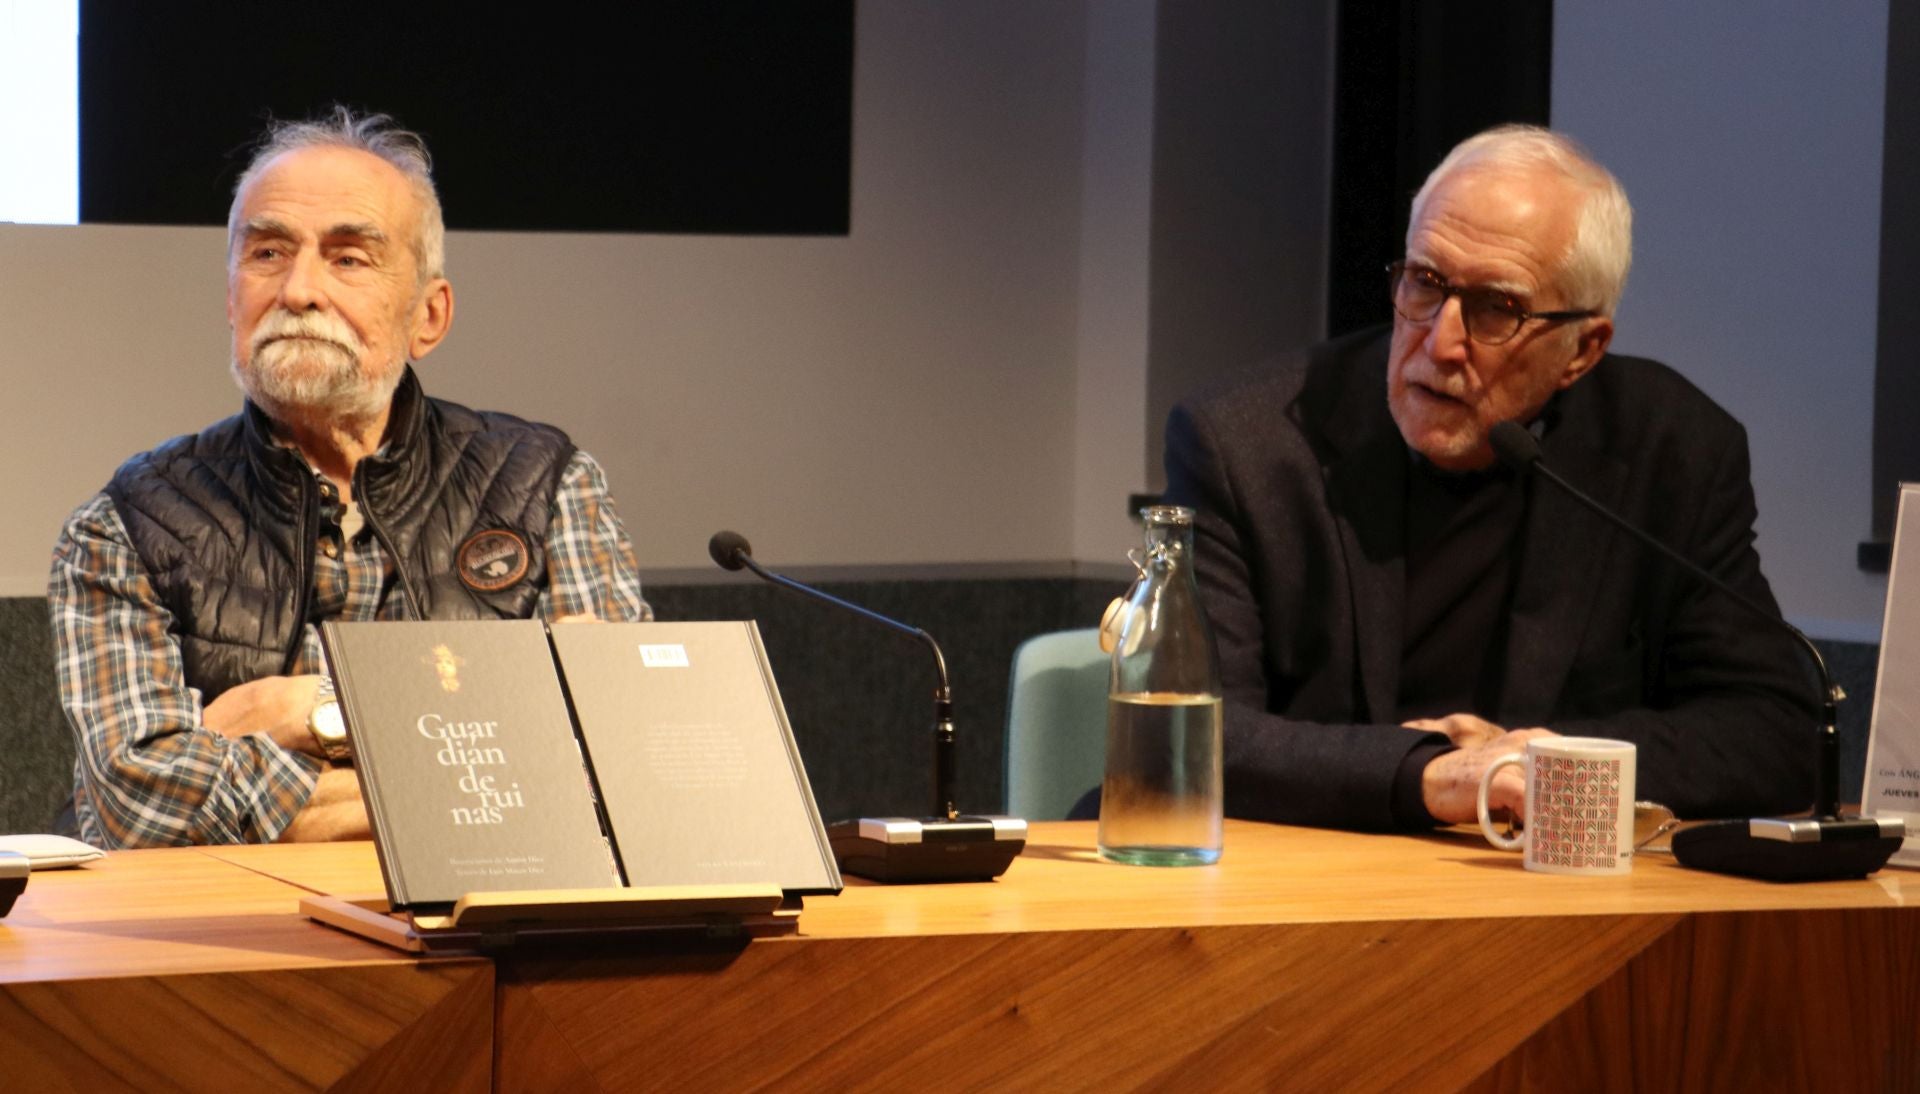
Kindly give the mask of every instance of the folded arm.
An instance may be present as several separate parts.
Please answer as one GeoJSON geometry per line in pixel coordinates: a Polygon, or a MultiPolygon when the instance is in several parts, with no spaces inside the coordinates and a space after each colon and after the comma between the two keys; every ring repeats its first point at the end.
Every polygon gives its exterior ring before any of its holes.
{"type": "Polygon", "coordinates": [[[111,502],[102,494],[80,508],[65,526],[54,550],[49,596],[60,698],[77,741],[76,804],[84,838],[107,847],[125,847],[269,841],[278,838],[304,806],[324,765],[317,757],[286,749],[263,733],[228,737],[206,726],[199,693],[186,684],[180,653],[170,634],[173,616],[157,599],[111,502]]]}

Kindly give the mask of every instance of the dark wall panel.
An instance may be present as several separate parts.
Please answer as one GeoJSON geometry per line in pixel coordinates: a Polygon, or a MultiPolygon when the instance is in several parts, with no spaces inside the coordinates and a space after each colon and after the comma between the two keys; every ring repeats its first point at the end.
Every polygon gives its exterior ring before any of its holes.
{"type": "Polygon", "coordinates": [[[1920,121],[1920,6],[1894,3],[1889,14],[1879,276],[1879,294],[1871,492],[1872,540],[1860,547],[1862,568],[1884,573],[1889,567],[1899,482],[1920,480],[1920,427],[1916,427],[1916,412],[1920,412],[1920,367],[1916,367],[1916,346],[1920,346],[1920,311],[1912,304],[1920,290],[1920,121]]]}
{"type": "Polygon", "coordinates": [[[515,6],[339,0],[322,5],[264,5],[244,0],[83,0],[81,7],[81,219],[98,223],[224,224],[233,181],[266,117],[309,117],[334,102],[386,112],[425,135],[434,153],[447,221],[453,228],[759,234],[844,234],[849,222],[853,38],[852,0],[788,0],[780,4],[575,5],[515,6]]]}
{"type": "Polygon", "coordinates": [[[1149,304],[1146,481],[1156,490],[1164,487],[1164,425],[1173,404],[1277,353],[1316,342],[1323,336],[1333,0],[1206,0],[1159,4],[1156,28],[1149,304]]]}
{"type": "MultiPolygon", "coordinates": [[[[662,619],[757,619],[820,807],[826,818],[924,813],[930,800],[932,674],[924,647],[893,632],[762,584],[651,585],[646,593],[662,619]]],[[[958,720],[960,805],[971,812],[999,810],[1004,788],[1005,715],[1012,651],[1034,634],[1094,625],[1108,600],[1123,591],[1123,583],[1092,579],[1032,579],[834,582],[823,585],[832,593],[925,627],[939,638],[948,658],[958,720]]],[[[42,597],[0,598],[0,785],[0,833],[47,831],[71,791],[75,743],[58,705],[46,604],[42,597]]],[[[1878,646],[1824,641],[1819,643],[1836,680],[1852,698],[1840,705],[1844,801],[1859,800],[1878,661],[1878,646]]]]}
{"type": "Polygon", "coordinates": [[[1411,199],[1430,172],[1461,139],[1500,123],[1548,124],[1552,48],[1552,4],[1537,0],[1339,0],[1337,29],[1327,331],[1331,337],[1392,319],[1383,266],[1402,255],[1411,199]]]}

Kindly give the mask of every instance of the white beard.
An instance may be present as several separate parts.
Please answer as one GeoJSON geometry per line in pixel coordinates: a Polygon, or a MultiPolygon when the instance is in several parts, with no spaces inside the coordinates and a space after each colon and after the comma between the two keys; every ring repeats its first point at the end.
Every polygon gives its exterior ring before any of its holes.
{"type": "Polygon", "coordinates": [[[277,308],[262,319],[249,340],[247,360],[236,359],[231,363],[235,380],[246,395],[276,417],[289,412],[343,419],[373,417],[387,407],[404,372],[404,360],[389,361],[373,376],[362,366],[368,350],[355,333],[335,315],[312,312],[299,315],[277,308]]]}

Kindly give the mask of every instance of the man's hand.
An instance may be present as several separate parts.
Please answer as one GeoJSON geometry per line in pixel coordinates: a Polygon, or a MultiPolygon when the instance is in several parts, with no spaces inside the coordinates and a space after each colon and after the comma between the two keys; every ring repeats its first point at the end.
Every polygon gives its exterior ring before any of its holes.
{"type": "MultiPolygon", "coordinates": [[[[1501,756],[1519,752],[1529,739],[1555,735],[1547,729],[1533,728],[1506,732],[1484,743],[1443,754],[1427,764],[1422,777],[1423,800],[1428,812],[1438,821],[1446,824],[1477,822],[1477,795],[1482,774],[1501,756]]],[[[1488,798],[1490,811],[1507,810],[1515,819],[1524,820],[1524,778],[1519,768],[1507,767],[1496,774],[1490,784],[1488,798]]]]}
{"type": "Polygon", "coordinates": [[[314,791],[305,805],[279,837],[279,842],[308,842],[363,839],[370,838],[370,827],[354,772],[345,768],[329,768],[320,775],[314,791]]]}
{"type": "Polygon", "coordinates": [[[1507,732],[1504,728],[1472,714],[1466,713],[1454,713],[1438,719],[1415,719],[1402,724],[1408,728],[1428,732],[1437,732],[1445,734],[1455,746],[1465,749],[1487,744],[1497,739],[1507,732]]]}
{"type": "Polygon", "coordinates": [[[203,708],[202,720],[206,727],[224,736],[236,738],[253,734],[265,734],[283,748],[324,758],[324,753],[309,728],[309,721],[322,677],[317,675],[263,677],[231,688],[203,708]]]}

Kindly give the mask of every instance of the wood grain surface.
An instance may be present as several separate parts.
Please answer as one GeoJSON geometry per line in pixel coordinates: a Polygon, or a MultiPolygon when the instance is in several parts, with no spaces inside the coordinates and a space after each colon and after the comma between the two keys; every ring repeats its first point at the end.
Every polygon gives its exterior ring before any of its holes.
{"type": "Polygon", "coordinates": [[[1920,937],[1912,912],[1880,909],[1698,915],[1689,918],[1549,1023],[1467,1089],[1487,1092],[1568,1089],[1603,1091],[1697,1090],[1704,1091],[1920,1090],[1920,937]]]}
{"type": "Polygon", "coordinates": [[[197,1090],[487,1090],[492,1078],[494,969],[475,957],[416,962],[297,915],[299,888],[195,849],[118,852],[80,869],[35,873],[14,911],[0,925],[0,1090],[192,1089],[197,1090]]]}
{"type": "Polygon", "coordinates": [[[323,967],[394,959],[391,952],[297,917],[298,888],[264,874],[236,867],[195,848],[120,852],[78,869],[36,872],[11,914],[0,922],[0,983],[100,977],[323,967]]]}
{"type": "Polygon", "coordinates": [[[499,973],[502,1088],[965,1089],[1533,1090],[1820,1089],[1920,1089],[1911,1065],[1919,1037],[1920,876],[1898,871],[1860,882],[1783,886],[1684,871],[1669,858],[1647,857],[1625,879],[1538,876],[1464,833],[1392,837],[1229,824],[1227,854],[1218,867],[1169,870],[1109,866],[1093,855],[1091,825],[1036,825],[1029,852],[999,883],[913,887],[852,886],[838,898],[808,901],[799,938],[758,942],[736,953],[503,957],[499,973]]]}
{"type": "MultiPolygon", "coordinates": [[[[1119,866],[1097,858],[1092,822],[1033,823],[1027,850],[997,882],[894,887],[851,878],[838,897],[809,897],[801,921],[801,938],[1070,931],[1088,928],[1182,927],[1463,918],[1479,920],[1571,916],[1920,906],[1920,871],[1889,869],[1862,881],[1777,885],[1686,870],[1665,855],[1644,856],[1629,875],[1615,878],[1562,877],[1525,872],[1518,854],[1495,851],[1475,832],[1450,830],[1424,835],[1364,834],[1227,821],[1224,860],[1211,867],[1165,868],[1119,866]]],[[[311,891],[343,895],[381,891],[378,869],[370,844],[362,843],[207,849],[211,853],[311,891]]]]}
{"type": "Polygon", "coordinates": [[[1409,1090],[1920,1089],[1920,874],[1893,870],[1863,881],[1786,886],[1688,872],[1664,857],[1643,857],[1626,878],[1531,875],[1469,833],[1382,837],[1229,822],[1222,863],[1188,870],[1119,867],[1097,859],[1091,824],[1034,824],[1028,852],[996,883],[892,887],[856,882],[838,897],[808,899],[797,936],[753,941],[667,939],[517,949],[492,958],[415,963],[291,914],[300,892],[378,893],[378,866],[367,843],[118,854],[91,870],[36,876],[0,938],[0,1060],[39,1046],[87,1043],[122,1024],[144,1032],[83,1053],[96,1070],[59,1075],[128,1085],[240,1042],[263,1047],[220,1063],[235,1087],[442,1088],[404,1070],[417,1060],[457,1088],[601,1090],[656,1089],[1214,1089],[1409,1090]],[[157,1037],[154,1015],[193,1015],[205,1043],[157,1037]],[[344,1049],[313,1050],[315,1027],[342,1026],[344,1049]],[[491,1070],[472,1062],[491,1044],[491,1070]]]}
{"type": "Polygon", "coordinates": [[[502,1086],[518,1088],[617,1090],[657,1083],[666,1089],[905,1089],[1273,1088],[1280,1079],[1301,1089],[1455,1089],[1483,1072],[1520,1044],[1540,1021],[1571,1004],[1670,926],[1664,917],[1643,917],[1571,933],[1566,920],[1524,920],[1492,946],[1472,921],[1427,921],[848,939],[797,945],[755,943],[720,970],[687,958],[502,959],[502,1086]],[[1511,963],[1549,954],[1534,975],[1508,984],[1511,963]]]}
{"type": "Polygon", "coordinates": [[[434,963],[56,981],[0,985],[0,1060],[5,1060],[3,1085],[12,1090],[385,1090],[486,1091],[491,1081],[493,974],[484,962],[434,963]]]}

